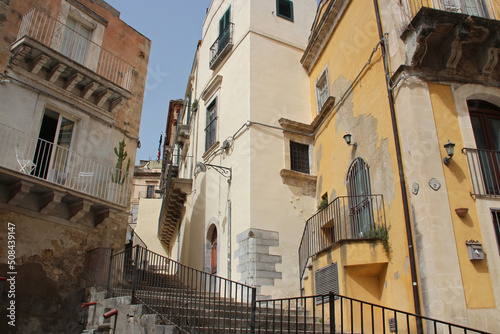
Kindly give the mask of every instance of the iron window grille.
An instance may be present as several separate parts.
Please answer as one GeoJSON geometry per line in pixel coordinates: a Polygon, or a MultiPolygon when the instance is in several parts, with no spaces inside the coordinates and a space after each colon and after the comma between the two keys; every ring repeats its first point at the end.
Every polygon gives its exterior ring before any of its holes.
{"type": "Polygon", "coordinates": [[[277,0],[277,14],[278,16],[286,19],[292,21],[294,20],[293,15],[293,2],[289,0],[277,0]]]}
{"type": "Polygon", "coordinates": [[[316,84],[316,94],[318,109],[318,113],[320,112],[324,104],[327,100],[329,96],[328,73],[326,69],[321,75],[317,81],[316,84]]]}
{"type": "Polygon", "coordinates": [[[208,106],[207,111],[207,118],[205,130],[206,138],[206,145],[205,150],[207,151],[211,146],[215,144],[216,140],[217,115],[217,101],[215,98],[212,103],[208,106]]]}
{"type": "MultiPolygon", "coordinates": [[[[332,292],[335,294],[339,294],[338,270],[337,261],[325,267],[320,269],[315,272],[315,276],[316,300],[316,304],[329,303],[329,297],[324,298],[318,295],[330,294],[328,293],[332,292]]],[[[338,296],[333,299],[338,299],[338,296]]]]}
{"type": "Polygon", "coordinates": [[[290,150],[291,170],[304,173],[309,174],[309,146],[304,144],[297,143],[290,140],[290,150]]]}

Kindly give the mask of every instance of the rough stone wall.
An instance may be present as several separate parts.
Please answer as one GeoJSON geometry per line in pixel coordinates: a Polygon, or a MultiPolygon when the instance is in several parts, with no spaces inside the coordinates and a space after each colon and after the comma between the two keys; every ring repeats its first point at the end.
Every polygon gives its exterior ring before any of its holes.
{"type": "Polygon", "coordinates": [[[253,228],[245,231],[236,236],[236,240],[238,247],[234,254],[235,258],[239,259],[238,271],[241,275],[240,281],[246,284],[257,288],[257,295],[260,299],[267,296],[262,296],[261,289],[264,286],[274,286],[276,279],[282,279],[282,273],[276,270],[276,264],[282,263],[282,256],[270,254],[270,247],[279,247],[279,233],[274,231],[268,231],[253,228]]]}
{"type": "Polygon", "coordinates": [[[81,309],[80,304],[84,299],[85,256],[87,251],[99,247],[108,247],[117,250],[122,248],[125,239],[126,227],[120,220],[127,217],[120,215],[120,219],[108,219],[96,228],[89,228],[76,226],[71,227],[0,209],[0,277],[15,277],[15,327],[9,326],[5,320],[7,308],[12,298],[8,298],[7,293],[10,288],[10,284],[5,285],[0,304],[2,319],[0,323],[0,333],[77,333],[80,328],[81,309]],[[8,222],[15,225],[15,275],[7,275],[13,270],[7,266],[8,253],[7,242],[8,222]]]}

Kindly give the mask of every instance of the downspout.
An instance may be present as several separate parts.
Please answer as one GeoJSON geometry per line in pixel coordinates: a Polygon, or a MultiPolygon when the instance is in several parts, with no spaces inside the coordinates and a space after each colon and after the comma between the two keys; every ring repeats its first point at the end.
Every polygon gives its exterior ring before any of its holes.
{"type": "MultiPolygon", "coordinates": [[[[409,256],[411,275],[413,292],[415,313],[421,316],[420,297],[416,268],[415,251],[414,247],[410,214],[404,170],[402,159],[401,144],[399,138],[399,133],[396,116],[395,107],[395,103],[393,93],[391,89],[389,67],[386,46],[386,42],[381,21],[380,9],[378,0],[374,0],[374,5],[379,36],[383,43],[381,43],[381,49],[383,60],[391,117],[397,160],[403,205],[409,256]]],[[[418,332],[422,333],[422,325],[421,320],[417,322],[418,332]]]]}
{"type": "Polygon", "coordinates": [[[228,280],[231,280],[231,201],[232,200],[228,199],[227,204],[227,218],[228,230],[228,234],[227,249],[228,247],[227,254],[227,262],[228,260],[227,267],[228,265],[227,272],[227,276],[228,280]]]}

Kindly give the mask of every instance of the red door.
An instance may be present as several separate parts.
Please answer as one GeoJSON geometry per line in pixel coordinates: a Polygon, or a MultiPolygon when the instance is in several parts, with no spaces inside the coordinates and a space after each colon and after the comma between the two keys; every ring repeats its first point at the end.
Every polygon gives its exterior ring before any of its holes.
{"type": "Polygon", "coordinates": [[[212,274],[216,274],[217,272],[217,231],[215,228],[212,235],[211,244],[212,244],[211,261],[211,272],[212,274]]]}

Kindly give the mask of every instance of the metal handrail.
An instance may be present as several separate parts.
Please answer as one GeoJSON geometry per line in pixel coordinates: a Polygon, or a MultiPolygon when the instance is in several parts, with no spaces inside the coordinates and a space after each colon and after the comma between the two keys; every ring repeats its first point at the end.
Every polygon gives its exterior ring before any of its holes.
{"type": "Polygon", "coordinates": [[[387,232],[384,201],[382,195],[363,195],[359,196],[340,196],[336,198],[324,208],[307,220],[303,233],[298,252],[299,258],[300,279],[303,277],[307,264],[309,258],[331,247],[340,241],[349,240],[378,239],[380,235],[387,232]]]}
{"type": "Polygon", "coordinates": [[[294,332],[305,333],[410,333],[474,333],[489,334],[484,331],[400,310],[395,309],[330,292],[331,293],[311,296],[256,301],[256,333],[266,333],[273,332],[290,333],[294,332]]]}
{"type": "Polygon", "coordinates": [[[473,190],[471,194],[476,196],[495,197],[500,197],[500,152],[492,150],[469,148],[463,148],[462,151],[466,155],[472,183],[473,190]]]}
{"type": "Polygon", "coordinates": [[[255,303],[256,289],[247,285],[220,277],[186,266],[139,246],[135,246],[112,256],[109,274],[110,282],[108,289],[109,297],[126,296],[132,296],[133,301],[141,303],[170,322],[189,332],[202,332],[210,328],[217,328],[219,333],[237,329],[243,332],[252,333],[252,307],[255,303]]]}
{"type": "Polygon", "coordinates": [[[470,16],[485,17],[483,18],[498,19],[500,16],[500,8],[499,4],[492,0],[478,1],[455,1],[457,2],[442,0],[406,0],[406,10],[410,11],[412,18],[416,15],[422,7],[426,7],[445,11],[465,14],[470,16]]]}
{"type": "Polygon", "coordinates": [[[129,204],[130,182],[127,171],[118,169],[114,166],[91,158],[75,151],[40,138],[33,137],[26,133],[0,123],[0,166],[12,170],[17,171],[35,178],[54,183],[60,186],[124,206],[129,204]],[[111,176],[117,172],[123,173],[125,181],[121,184],[112,182],[111,176]]]}
{"type": "Polygon", "coordinates": [[[125,89],[130,91],[131,85],[131,81],[134,67],[116,55],[105,49],[56,19],[46,14],[35,8],[23,16],[21,24],[15,44],[25,36],[29,37],[57,51],[58,51],[110,81],[125,89]]]}

